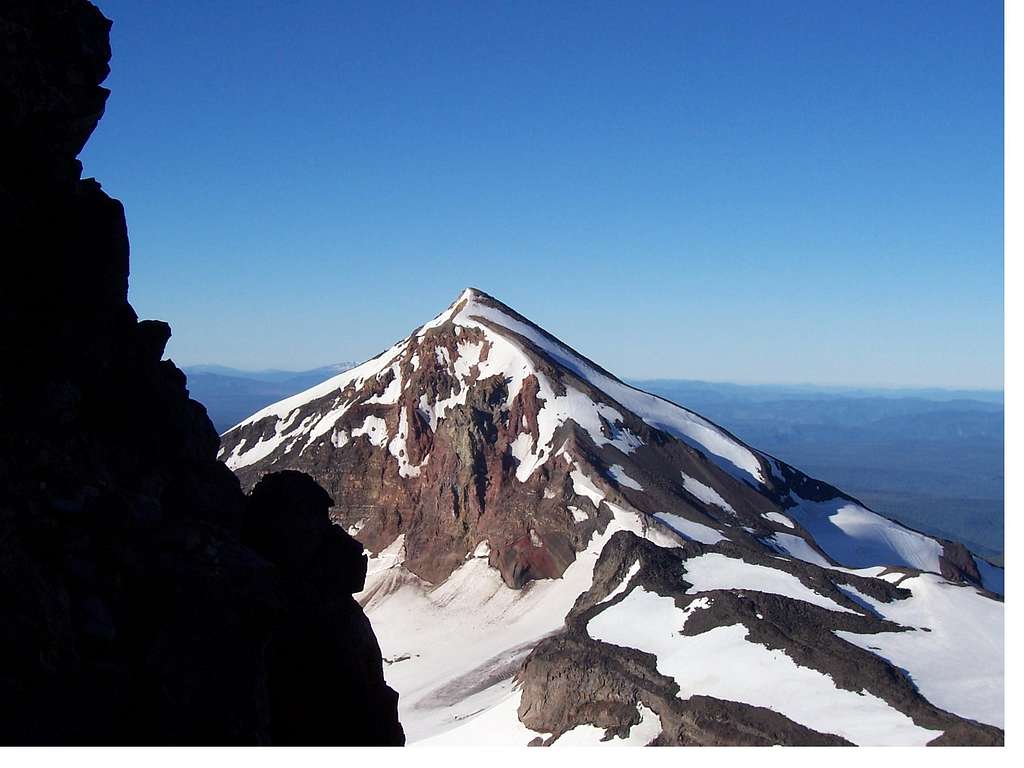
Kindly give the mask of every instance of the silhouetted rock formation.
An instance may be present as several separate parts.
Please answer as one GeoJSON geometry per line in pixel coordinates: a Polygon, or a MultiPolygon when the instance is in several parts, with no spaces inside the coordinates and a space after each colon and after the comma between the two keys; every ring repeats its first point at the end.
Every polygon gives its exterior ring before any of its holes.
{"type": "Polygon", "coordinates": [[[359,546],[327,521],[327,493],[298,473],[269,476],[248,502],[231,472],[215,458],[219,440],[202,406],[188,398],[184,374],[161,356],[171,331],[165,323],[139,320],[127,300],[129,243],[122,207],[90,179],[82,180],[78,154],[103,112],[107,91],[99,85],[108,73],[110,23],[86,0],[6,0],[0,7],[0,226],[5,263],[0,288],[0,353],[6,372],[0,382],[0,671],[0,743],[275,743],[402,744],[396,694],[385,685],[377,639],[350,594],[361,587],[366,565],[359,546]]]}
{"type": "Polygon", "coordinates": [[[381,719],[380,712],[395,711],[398,696],[382,684],[381,654],[367,618],[351,594],[363,589],[368,564],[362,545],[329,521],[328,510],[334,501],[307,475],[293,470],[266,475],[250,494],[242,541],[279,565],[284,576],[285,616],[270,655],[272,738],[278,744],[347,743],[395,743],[403,738],[395,717],[381,719]],[[363,708],[351,708],[341,720],[336,703],[339,691],[364,691],[363,708]]]}

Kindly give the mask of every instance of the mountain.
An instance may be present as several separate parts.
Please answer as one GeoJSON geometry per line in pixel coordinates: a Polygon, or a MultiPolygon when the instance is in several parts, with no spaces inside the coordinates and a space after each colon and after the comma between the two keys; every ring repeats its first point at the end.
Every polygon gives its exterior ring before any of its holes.
{"type": "MultiPolygon", "coordinates": [[[[746,385],[678,379],[629,380],[628,383],[699,412],[749,443],[817,477],[825,477],[881,514],[929,534],[961,541],[977,554],[1001,564],[1004,550],[1003,397],[1002,391],[918,389],[862,389],[797,385],[746,385]]],[[[185,367],[191,395],[204,404],[218,432],[224,432],[258,410],[319,383],[356,364],[344,363],[301,372],[275,370],[249,371],[214,365],[185,367]]]]}
{"type": "MultiPolygon", "coordinates": [[[[975,553],[1001,564],[1004,550],[1003,499],[1003,392],[976,390],[902,389],[873,390],[799,385],[741,385],[691,380],[661,379],[628,383],[702,413],[746,441],[818,477],[826,477],[885,516],[930,534],[961,541],[975,553]]],[[[204,404],[215,427],[222,433],[263,407],[307,389],[356,364],[341,363],[305,371],[247,371],[218,365],[186,366],[190,394],[204,404]]]]}
{"type": "Polygon", "coordinates": [[[216,365],[199,365],[184,368],[190,395],[205,405],[218,431],[223,432],[260,408],[315,385],[356,365],[345,362],[300,372],[277,370],[249,371],[216,365]]]}
{"type": "Polygon", "coordinates": [[[467,288],[448,309],[370,361],[255,413],[222,436],[220,457],[248,488],[268,472],[294,468],[312,475],[336,501],[332,517],[373,553],[361,601],[378,634],[408,739],[438,743],[876,744],[1001,744],[1003,718],[1002,571],[952,541],[932,538],[879,516],[843,492],[745,444],[719,426],[684,408],[626,384],[489,295],[467,288]]]}

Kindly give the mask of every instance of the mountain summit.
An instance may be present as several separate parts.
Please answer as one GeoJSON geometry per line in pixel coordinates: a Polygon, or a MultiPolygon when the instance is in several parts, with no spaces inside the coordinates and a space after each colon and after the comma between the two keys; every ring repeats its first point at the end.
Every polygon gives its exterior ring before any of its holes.
{"type": "Polygon", "coordinates": [[[694,412],[627,385],[490,295],[466,288],[449,308],[377,357],[250,416],[222,436],[221,459],[250,487],[267,472],[295,468],[311,474],[337,502],[332,515],[374,554],[362,599],[389,662],[388,680],[401,694],[402,719],[410,741],[565,744],[592,741],[673,744],[856,743],[860,744],[993,743],[1002,741],[1002,572],[955,542],[934,539],[877,515],[851,497],[755,449],[694,412]]]}

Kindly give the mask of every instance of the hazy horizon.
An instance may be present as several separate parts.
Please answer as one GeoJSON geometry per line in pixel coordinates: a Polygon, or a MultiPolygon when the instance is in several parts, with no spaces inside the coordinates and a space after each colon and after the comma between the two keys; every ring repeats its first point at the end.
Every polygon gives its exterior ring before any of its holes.
{"type": "MultiPolygon", "coordinates": [[[[878,383],[858,385],[839,383],[804,381],[728,380],[683,376],[639,376],[614,374],[622,380],[633,383],[656,382],[683,382],[716,386],[733,386],[755,388],[799,389],[860,392],[882,392],[891,391],[895,393],[936,392],[963,392],[1003,396],[1005,387],[971,387],[932,385],[907,385],[896,383],[878,383]]],[[[233,366],[214,361],[185,363],[172,359],[181,369],[217,369],[248,374],[302,374],[344,363],[359,364],[366,361],[343,357],[331,362],[325,362],[301,368],[287,368],[271,365],[248,367],[233,366]]]]}

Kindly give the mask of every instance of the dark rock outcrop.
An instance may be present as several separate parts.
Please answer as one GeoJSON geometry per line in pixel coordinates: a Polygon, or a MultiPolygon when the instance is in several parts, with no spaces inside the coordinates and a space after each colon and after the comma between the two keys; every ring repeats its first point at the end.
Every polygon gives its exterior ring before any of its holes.
{"type": "Polygon", "coordinates": [[[819,733],[766,708],[699,695],[680,699],[678,684],[657,672],[654,657],[636,650],[595,642],[569,633],[546,639],[533,651],[519,674],[524,690],[519,717],[528,728],[553,734],[548,743],[579,724],[591,724],[614,736],[625,737],[638,719],[638,705],[647,706],[659,715],[663,731],[651,742],[650,746],[824,746],[849,745],[839,736],[819,733]]]}
{"type": "Polygon", "coordinates": [[[396,694],[384,684],[380,653],[371,627],[350,594],[361,587],[366,565],[359,546],[327,522],[328,495],[303,476],[273,476],[247,501],[232,473],[215,459],[219,440],[202,406],[188,398],[184,375],[162,355],[171,330],[165,323],[139,320],[127,300],[129,246],[123,208],[91,179],[82,180],[77,155],[102,114],[107,93],[100,85],[108,73],[110,22],[85,0],[6,0],[0,7],[0,227],[5,263],[0,288],[0,408],[5,422],[0,437],[0,744],[265,744],[270,743],[401,744],[396,694]]]}
{"type": "Polygon", "coordinates": [[[402,731],[395,717],[381,718],[381,712],[395,713],[398,696],[383,683],[381,654],[368,620],[351,594],[363,589],[368,564],[361,545],[330,521],[328,509],[334,502],[309,476],[292,470],[266,475],[250,494],[242,535],[243,542],[278,565],[283,576],[284,614],[269,653],[269,668],[272,741],[277,744],[393,744],[402,742],[402,731]],[[362,707],[350,707],[340,719],[337,705],[340,691],[361,691],[362,707]]]}
{"type": "MultiPolygon", "coordinates": [[[[698,695],[681,698],[677,682],[658,671],[654,655],[590,638],[587,622],[625,596],[609,597],[635,562],[640,566],[625,591],[639,587],[673,599],[681,609],[697,598],[688,592],[686,561],[712,551],[758,564],[759,554],[725,543],[708,546],[689,541],[673,552],[627,532],[615,533],[599,557],[592,587],[580,596],[566,620],[565,631],[539,642],[516,676],[523,689],[519,717],[530,729],[551,734],[551,742],[577,725],[591,724],[623,737],[636,722],[640,704],[656,712],[663,726],[653,745],[832,745],[846,743],[835,735],[816,732],[776,712],[760,707],[698,695]]],[[[753,642],[784,652],[797,664],[827,674],[839,689],[871,693],[912,718],[916,724],[943,733],[934,744],[987,746],[1003,744],[1003,730],[957,717],[926,701],[905,672],[880,657],[841,641],[835,630],[871,633],[903,629],[873,615],[832,611],[788,597],[765,592],[720,590],[712,592],[711,605],[688,618],[680,634],[699,635],[716,627],[743,624],[753,642]]],[[[884,602],[907,598],[909,592],[889,583],[825,569],[800,561],[787,561],[785,570],[842,606],[857,607],[837,586],[850,585],[884,602]]]]}

